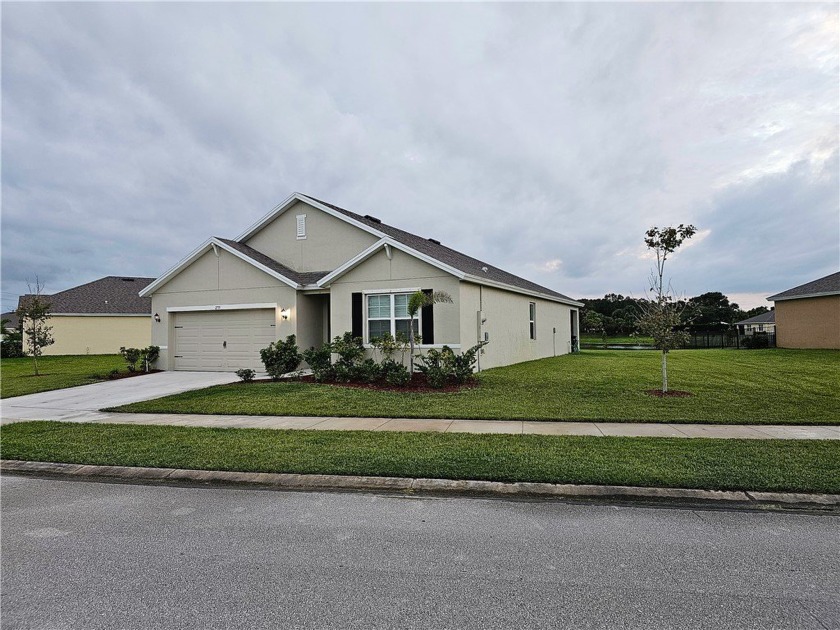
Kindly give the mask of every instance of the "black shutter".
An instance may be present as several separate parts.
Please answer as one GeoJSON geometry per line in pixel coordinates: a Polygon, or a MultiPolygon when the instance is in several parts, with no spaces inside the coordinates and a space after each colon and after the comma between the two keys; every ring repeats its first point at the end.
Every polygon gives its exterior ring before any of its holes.
{"type": "MultiPolygon", "coordinates": [[[[422,329],[420,332],[422,339],[422,344],[434,344],[434,329],[433,306],[431,304],[422,308],[422,313],[421,317],[422,323],[422,329]]],[[[424,288],[423,293],[427,295],[431,295],[433,290],[424,288]]]]}
{"type": "Polygon", "coordinates": [[[352,293],[352,333],[353,337],[363,337],[363,298],[362,293],[352,293]]]}

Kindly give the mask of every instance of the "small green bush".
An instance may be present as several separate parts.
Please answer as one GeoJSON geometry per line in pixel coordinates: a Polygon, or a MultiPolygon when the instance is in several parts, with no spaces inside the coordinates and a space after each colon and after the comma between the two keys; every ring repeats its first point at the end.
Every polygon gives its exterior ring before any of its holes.
{"type": "Polygon", "coordinates": [[[365,353],[362,338],[353,336],[351,332],[345,332],[343,336],[336,336],[330,346],[331,352],[338,355],[337,365],[341,365],[347,368],[350,368],[362,359],[365,353]]]}
{"type": "Polygon", "coordinates": [[[253,381],[256,373],[253,369],[244,368],[236,370],[235,374],[239,377],[242,382],[248,383],[253,381]]]}
{"type": "Polygon", "coordinates": [[[326,344],[317,349],[313,347],[303,352],[303,359],[309,366],[312,370],[314,378],[316,382],[325,382],[333,380],[335,377],[334,369],[331,360],[331,351],[330,344],[326,344]]]}
{"type": "Polygon", "coordinates": [[[769,340],[769,335],[765,332],[757,332],[750,335],[746,335],[743,339],[742,344],[744,348],[751,349],[757,349],[768,348],[770,347],[769,340]]]}
{"type": "Polygon", "coordinates": [[[140,359],[145,371],[148,372],[152,364],[159,358],[160,352],[160,346],[151,345],[139,351],[140,359]]]}
{"type": "Polygon", "coordinates": [[[131,348],[121,347],[119,351],[127,365],[129,372],[135,372],[137,364],[141,357],[141,350],[136,348],[131,348]]]}
{"type": "Polygon", "coordinates": [[[352,380],[359,381],[365,383],[375,383],[381,378],[381,368],[379,364],[372,359],[368,358],[361,362],[354,365],[352,369],[352,380]]]}
{"type": "Polygon", "coordinates": [[[295,371],[301,363],[302,357],[297,348],[295,335],[289,335],[285,341],[280,341],[272,342],[268,347],[261,350],[260,355],[267,372],[272,379],[276,381],[283,375],[295,371]]]}
{"type": "Polygon", "coordinates": [[[451,375],[456,383],[463,384],[467,382],[473,375],[479,351],[488,342],[481,342],[459,355],[452,353],[448,356],[449,366],[451,371],[451,375]]]}
{"type": "Polygon", "coordinates": [[[442,350],[430,349],[425,354],[418,357],[419,361],[415,363],[415,368],[421,373],[425,375],[428,385],[433,388],[439,389],[445,385],[449,375],[448,360],[447,355],[452,353],[452,350],[445,345],[442,350]]]}
{"type": "Polygon", "coordinates": [[[409,383],[411,379],[411,374],[404,364],[395,361],[391,359],[385,359],[380,366],[380,376],[383,381],[389,385],[396,387],[403,387],[409,383]]]}

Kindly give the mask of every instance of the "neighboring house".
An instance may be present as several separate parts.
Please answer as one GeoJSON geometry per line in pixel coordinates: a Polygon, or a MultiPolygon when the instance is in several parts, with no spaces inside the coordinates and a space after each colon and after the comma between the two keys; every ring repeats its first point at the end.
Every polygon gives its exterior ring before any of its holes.
{"type": "Polygon", "coordinates": [[[15,311],[11,311],[4,313],[0,314],[0,319],[7,320],[5,327],[10,330],[18,329],[20,323],[18,315],[15,311]]]}
{"type": "Polygon", "coordinates": [[[786,348],[817,348],[840,349],[840,271],[767,298],[775,303],[776,346],[786,348]]]}
{"type": "Polygon", "coordinates": [[[773,334],[775,331],[775,310],[757,315],[753,317],[737,322],[738,332],[744,335],[751,335],[755,333],[766,333],[773,334]]]}
{"type": "MultiPolygon", "coordinates": [[[[51,317],[48,321],[55,343],[43,349],[43,355],[116,354],[121,346],[142,348],[151,344],[151,299],[142,297],[137,294],[152,282],[153,278],[108,276],[98,280],[50,295],[41,296],[50,304],[51,317]]],[[[32,296],[25,295],[20,298],[21,305],[32,296]]],[[[24,349],[28,345],[24,336],[24,349]]]]}
{"type": "Polygon", "coordinates": [[[296,192],[236,239],[211,238],[140,293],[152,297],[152,342],[162,348],[158,366],[163,369],[225,371],[246,367],[262,369],[258,351],[275,340],[294,334],[301,349],[319,345],[347,331],[362,338],[366,345],[383,331],[408,333],[407,298],[414,291],[447,291],[454,301],[423,309],[415,326],[422,339],[421,350],[448,345],[456,350],[469,348],[484,339],[490,340],[480,358],[481,369],[571,352],[578,331],[578,301],[446,247],[439,242],[394,228],[369,215],[360,215],[296,192]]]}

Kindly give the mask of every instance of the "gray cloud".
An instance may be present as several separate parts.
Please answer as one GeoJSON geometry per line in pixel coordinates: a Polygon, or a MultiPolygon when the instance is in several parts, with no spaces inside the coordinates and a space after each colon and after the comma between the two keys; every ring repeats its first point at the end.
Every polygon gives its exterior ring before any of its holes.
{"type": "Polygon", "coordinates": [[[234,236],[296,189],[405,227],[574,296],[643,292],[649,263],[643,256],[642,233],[652,224],[694,222],[706,236],[673,259],[674,285],[691,295],[710,290],[765,295],[829,273],[840,266],[840,222],[838,204],[838,16],[835,4],[548,4],[530,5],[116,4],[13,4],[3,7],[2,273],[4,310],[37,273],[52,292],[107,274],[158,275],[210,235],[234,236]]]}

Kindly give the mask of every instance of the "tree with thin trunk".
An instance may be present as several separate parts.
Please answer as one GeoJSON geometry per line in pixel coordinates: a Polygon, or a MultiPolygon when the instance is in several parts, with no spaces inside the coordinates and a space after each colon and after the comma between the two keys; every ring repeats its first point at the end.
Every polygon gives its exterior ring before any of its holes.
{"type": "Polygon", "coordinates": [[[441,291],[435,291],[428,293],[421,291],[417,291],[410,296],[408,301],[409,329],[410,363],[409,372],[414,373],[414,353],[416,340],[414,330],[414,323],[422,308],[439,303],[453,303],[452,297],[447,292],[441,291]]]}
{"type": "Polygon", "coordinates": [[[665,264],[669,256],[677,250],[685,240],[690,239],[696,232],[696,228],[692,225],[681,224],[677,227],[651,228],[645,233],[645,245],[656,254],[656,267],[651,273],[649,298],[640,305],[639,330],[653,338],[654,344],[662,353],[662,393],[668,393],[667,356],[669,351],[688,342],[688,333],[680,329],[682,312],[686,306],[674,298],[670,283],[665,284],[664,276],[665,264]]]}
{"type": "Polygon", "coordinates": [[[42,354],[43,348],[53,344],[55,340],[52,336],[52,327],[47,323],[51,316],[51,304],[42,294],[43,287],[36,276],[35,290],[28,284],[30,293],[23,298],[16,312],[21,322],[23,331],[23,337],[29,347],[24,347],[24,351],[32,355],[35,376],[39,376],[38,359],[42,354]]]}

